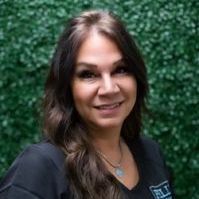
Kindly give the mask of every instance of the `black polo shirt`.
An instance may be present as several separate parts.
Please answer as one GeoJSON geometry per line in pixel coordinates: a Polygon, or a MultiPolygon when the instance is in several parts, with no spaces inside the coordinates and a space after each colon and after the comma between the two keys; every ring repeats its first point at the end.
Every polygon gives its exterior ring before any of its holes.
{"type": "MultiPolygon", "coordinates": [[[[0,199],[70,199],[70,193],[68,181],[65,174],[64,161],[64,156],[62,151],[57,147],[46,141],[40,143],[31,145],[20,154],[13,163],[7,172],[6,175],[0,183],[0,199]]],[[[132,143],[127,143],[133,154],[138,167],[140,179],[138,183],[134,188],[130,190],[119,182],[120,187],[124,194],[126,199],[170,199],[174,198],[171,187],[171,184],[168,172],[158,146],[154,141],[143,136],[132,143]]]]}

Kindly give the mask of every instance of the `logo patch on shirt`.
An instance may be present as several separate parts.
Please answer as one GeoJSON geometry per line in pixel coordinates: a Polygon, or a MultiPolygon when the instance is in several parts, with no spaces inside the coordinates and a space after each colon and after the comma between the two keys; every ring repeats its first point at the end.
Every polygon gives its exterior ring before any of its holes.
{"type": "Polygon", "coordinates": [[[150,186],[149,188],[153,195],[155,199],[172,199],[172,195],[170,189],[170,187],[168,181],[165,181],[160,184],[154,186],[150,186]]]}

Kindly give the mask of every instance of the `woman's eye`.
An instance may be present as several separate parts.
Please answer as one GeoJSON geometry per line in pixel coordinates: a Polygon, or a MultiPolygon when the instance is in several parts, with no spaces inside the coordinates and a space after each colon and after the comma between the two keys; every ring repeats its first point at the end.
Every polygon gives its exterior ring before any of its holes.
{"type": "Polygon", "coordinates": [[[120,66],[116,68],[115,73],[116,74],[128,74],[129,72],[129,68],[126,66],[120,66]]]}
{"type": "Polygon", "coordinates": [[[78,73],[78,77],[82,79],[91,79],[96,77],[96,74],[90,71],[84,70],[86,71],[80,71],[82,72],[78,73]]]}

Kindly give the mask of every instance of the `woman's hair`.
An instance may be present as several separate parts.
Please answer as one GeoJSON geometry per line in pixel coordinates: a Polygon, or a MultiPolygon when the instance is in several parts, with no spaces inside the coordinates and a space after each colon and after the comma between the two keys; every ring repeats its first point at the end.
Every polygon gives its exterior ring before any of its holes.
{"type": "Polygon", "coordinates": [[[122,54],[125,61],[137,82],[137,98],[133,109],[129,115],[125,120],[122,128],[121,135],[125,140],[133,140],[138,137],[141,129],[142,114],[142,110],[145,106],[145,100],[148,90],[145,65],[140,53],[135,43],[119,19],[111,13],[106,11],[87,11],[78,16],[71,19],[68,23],[58,42],[56,50],[53,57],[49,74],[45,85],[44,108],[44,133],[50,141],[62,148],[66,156],[66,169],[70,183],[70,188],[74,198],[79,199],[100,199],[104,198],[111,199],[117,199],[121,198],[120,190],[116,179],[108,172],[103,163],[97,154],[92,144],[89,135],[88,130],[76,111],[71,90],[71,82],[73,77],[78,51],[81,45],[88,36],[90,32],[94,30],[113,41],[118,47],[122,54]]]}

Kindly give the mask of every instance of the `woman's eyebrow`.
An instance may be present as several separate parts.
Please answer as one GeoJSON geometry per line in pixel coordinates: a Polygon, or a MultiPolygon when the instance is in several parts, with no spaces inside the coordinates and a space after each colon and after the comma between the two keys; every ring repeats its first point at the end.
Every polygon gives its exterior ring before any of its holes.
{"type": "MultiPolygon", "coordinates": [[[[83,66],[88,67],[97,68],[97,65],[95,64],[93,64],[85,62],[80,62],[75,65],[77,66],[83,66]]],[[[124,63],[124,58],[120,58],[119,60],[115,61],[112,65],[114,66],[118,64],[124,63]]]]}
{"type": "Polygon", "coordinates": [[[113,65],[122,64],[120,63],[125,63],[123,56],[122,58],[113,63],[113,65]]]}
{"type": "Polygon", "coordinates": [[[81,66],[88,67],[97,68],[97,65],[85,62],[80,62],[75,65],[77,66],[81,66]]]}

